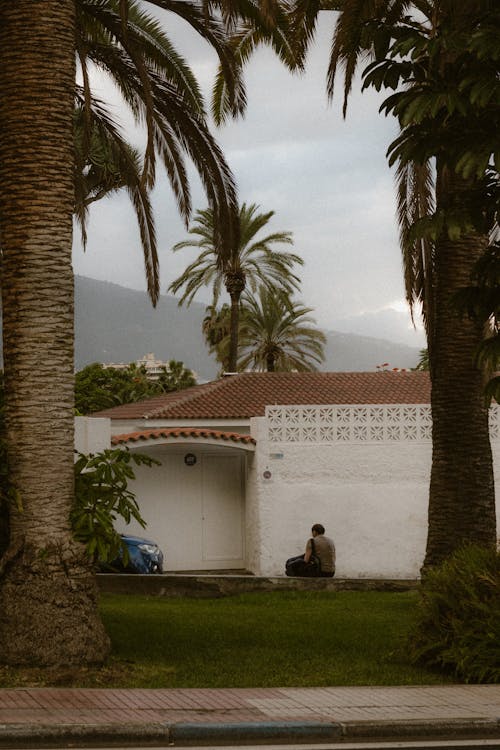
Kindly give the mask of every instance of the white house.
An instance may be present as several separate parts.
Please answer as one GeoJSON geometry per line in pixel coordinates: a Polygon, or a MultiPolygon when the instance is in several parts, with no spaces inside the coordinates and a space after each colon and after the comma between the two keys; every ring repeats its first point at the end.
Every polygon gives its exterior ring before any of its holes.
{"type": "MultiPolygon", "coordinates": [[[[426,372],[321,373],[243,373],[134,404],[125,405],[97,413],[91,427],[80,427],[80,444],[89,446],[99,429],[110,430],[112,444],[151,455],[161,461],[161,466],[138,468],[135,492],[150,535],[164,548],[167,571],[249,570],[258,575],[283,574],[285,558],[302,551],[312,523],[322,522],[337,546],[337,576],[417,578],[424,555],[431,453],[430,381],[426,372]]],[[[500,467],[499,419],[495,408],[491,414],[491,435],[496,467],[500,467]]]]}

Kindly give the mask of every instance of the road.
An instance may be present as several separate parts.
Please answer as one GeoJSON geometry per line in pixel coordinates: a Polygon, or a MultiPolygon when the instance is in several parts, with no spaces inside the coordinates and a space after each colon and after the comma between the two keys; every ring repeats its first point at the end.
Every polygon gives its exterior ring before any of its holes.
{"type": "MultiPolygon", "coordinates": [[[[500,750],[500,739],[472,739],[470,740],[446,740],[392,741],[388,742],[380,741],[341,742],[337,743],[319,744],[306,743],[291,745],[280,744],[276,745],[234,745],[212,746],[185,746],[181,745],[155,746],[155,750],[172,750],[176,747],[181,747],[187,750],[223,750],[239,750],[243,747],[247,750],[476,750],[500,750]]],[[[142,746],[111,746],[99,748],[72,743],[70,748],[87,747],[92,747],[92,750],[119,750],[144,750],[153,746],[149,744],[142,746]]],[[[16,747],[16,750],[35,750],[37,746],[35,738],[29,748],[16,747]]],[[[50,748],[43,743],[44,750],[60,750],[65,745],[55,745],[50,748]]]]}

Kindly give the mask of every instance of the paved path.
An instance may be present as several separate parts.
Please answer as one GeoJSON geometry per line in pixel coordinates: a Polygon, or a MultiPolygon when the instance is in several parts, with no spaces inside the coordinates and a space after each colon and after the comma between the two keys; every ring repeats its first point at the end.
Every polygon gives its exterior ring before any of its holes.
{"type": "Polygon", "coordinates": [[[444,686],[289,688],[247,689],[91,689],[25,688],[0,690],[0,747],[20,746],[29,738],[53,738],[59,741],[95,740],[109,744],[120,741],[142,739],[160,744],[213,744],[233,738],[242,744],[254,741],[267,742],[286,739],[298,741],[323,742],[336,738],[371,737],[456,737],[479,736],[500,738],[500,685],[450,685],[444,686]]]}

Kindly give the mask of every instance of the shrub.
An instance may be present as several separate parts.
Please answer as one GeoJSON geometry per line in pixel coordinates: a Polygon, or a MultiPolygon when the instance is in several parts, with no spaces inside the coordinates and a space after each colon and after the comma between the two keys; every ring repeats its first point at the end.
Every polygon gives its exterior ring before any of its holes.
{"type": "Polygon", "coordinates": [[[115,521],[120,518],[128,524],[133,518],[144,528],[146,524],[141,515],[133,491],[129,489],[128,483],[135,479],[133,464],[151,466],[160,462],[146,455],[132,452],[125,448],[105,449],[101,453],[86,455],[79,453],[75,465],[75,495],[70,517],[74,538],[85,545],[89,557],[105,563],[114,560],[122,553],[125,564],[128,560],[127,548],[114,528],[115,521]]]}
{"type": "Polygon", "coordinates": [[[474,546],[468,546],[460,549],[442,565],[427,574],[421,588],[418,607],[417,621],[410,638],[409,647],[412,661],[417,662],[449,672],[465,682],[500,682],[500,551],[474,546]]]}

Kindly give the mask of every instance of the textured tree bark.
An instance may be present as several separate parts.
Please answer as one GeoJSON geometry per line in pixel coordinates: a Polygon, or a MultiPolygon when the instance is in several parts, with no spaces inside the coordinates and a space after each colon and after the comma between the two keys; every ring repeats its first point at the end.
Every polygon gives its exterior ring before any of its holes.
{"type": "Polygon", "coordinates": [[[225,282],[226,288],[230,296],[231,304],[230,333],[229,364],[229,372],[236,372],[237,368],[239,333],[239,308],[240,298],[245,288],[246,282],[244,271],[239,270],[225,273],[225,282]]]}
{"type": "MultiPolygon", "coordinates": [[[[488,411],[484,399],[484,384],[482,374],[473,364],[474,354],[483,336],[481,324],[459,317],[451,300],[458,289],[469,284],[472,267],[485,251],[487,239],[475,233],[454,240],[442,235],[436,247],[435,290],[435,315],[432,344],[429,348],[432,382],[433,451],[429,503],[429,519],[427,546],[423,570],[440,563],[463,543],[476,543],[482,545],[496,545],[495,499],[492,458],[488,426],[488,411]]],[[[440,206],[460,210],[462,195],[467,186],[459,177],[444,172],[436,193],[440,206]]]]}
{"type": "Polygon", "coordinates": [[[96,586],[82,548],[71,539],[69,513],[73,495],[73,424],[74,420],[73,311],[74,286],[71,259],[74,186],[73,115],[75,68],[75,9],[72,0],[20,0],[0,3],[0,233],[2,248],[2,289],[6,408],[6,443],[11,481],[19,495],[10,508],[10,545],[0,564],[0,659],[10,664],[59,665],[98,663],[106,656],[109,643],[98,614],[96,586]]]}

